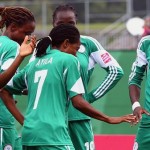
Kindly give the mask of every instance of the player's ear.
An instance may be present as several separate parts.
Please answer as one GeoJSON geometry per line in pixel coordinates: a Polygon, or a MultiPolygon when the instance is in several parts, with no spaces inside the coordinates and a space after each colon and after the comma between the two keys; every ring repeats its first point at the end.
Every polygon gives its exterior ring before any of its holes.
{"type": "Polygon", "coordinates": [[[62,43],[64,43],[64,47],[65,49],[68,48],[69,44],[70,45],[69,39],[64,39],[66,40],[62,43]]]}
{"type": "Polygon", "coordinates": [[[10,28],[11,32],[13,32],[17,30],[18,30],[18,26],[14,23],[11,23],[10,28]]]}

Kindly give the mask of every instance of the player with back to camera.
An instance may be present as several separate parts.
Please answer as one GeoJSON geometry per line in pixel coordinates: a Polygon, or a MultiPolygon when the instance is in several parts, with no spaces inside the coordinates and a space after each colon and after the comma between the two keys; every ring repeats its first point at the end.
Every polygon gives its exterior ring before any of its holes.
{"type": "MultiPolygon", "coordinates": [[[[33,50],[34,49],[36,40],[34,36],[30,36],[30,37],[27,35],[31,35],[32,32],[34,32],[35,26],[35,20],[33,14],[26,8],[17,6],[15,7],[11,6],[9,7],[0,7],[0,17],[1,15],[0,24],[0,28],[2,31],[5,26],[5,29],[0,37],[0,73],[1,71],[0,78],[0,87],[2,88],[11,78],[15,72],[17,68],[23,60],[25,56],[30,54],[33,50]]],[[[3,150],[5,149],[22,150],[22,148],[18,134],[15,127],[15,122],[14,118],[10,112],[9,112],[1,99],[0,100],[0,149],[3,150]]],[[[10,80],[10,82],[8,84],[12,82],[10,80]]]]}
{"type": "MultiPolygon", "coordinates": [[[[118,63],[110,54],[110,53],[105,50],[97,40],[89,36],[85,36],[81,35],[80,38],[81,45],[76,55],[78,60],[79,60],[81,67],[80,72],[81,70],[81,78],[82,78],[85,90],[84,98],[89,102],[92,103],[97,100],[103,96],[116,85],[123,75],[123,71],[119,64],[118,63]],[[105,70],[107,74],[101,82],[89,93],[87,92],[87,88],[89,80],[94,69],[96,64],[98,64],[101,68],[105,70]]],[[[68,123],[70,135],[76,150],[94,150],[94,140],[92,128],[91,123],[91,119],[87,116],[84,114],[80,112],[71,105],[70,104],[69,111],[69,123],[68,123]]],[[[54,10],[53,15],[53,26],[57,26],[61,24],[71,24],[75,26],[76,26],[77,22],[77,14],[75,9],[70,5],[60,5],[54,10]]]]}
{"type": "Polygon", "coordinates": [[[6,105],[7,102],[10,111],[21,124],[23,124],[22,135],[22,143],[25,150],[39,150],[43,149],[50,150],[59,150],[57,149],[66,150],[75,150],[69,135],[68,130],[67,120],[68,114],[68,107],[71,100],[75,108],[92,117],[99,120],[112,124],[116,124],[124,122],[129,122],[134,121],[135,117],[132,115],[127,115],[119,117],[110,117],[96,110],[86,101],[82,97],[82,93],[84,93],[84,89],[82,81],[80,74],[80,64],[75,56],[80,46],[80,33],[76,27],[68,24],[63,24],[53,28],[50,33],[48,37],[42,38],[39,42],[36,48],[37,51],[35,60],[28,64],[25,68],[15,75],[12,81],[12,85],[7,85],[3,91],[2,97],[6,105]],[[25,119],[17,109],[15,105],[11,104],[11,100],[7,97],[10,94],[22,94],[22,90],[28,87],[28,104],[25,119]]]}

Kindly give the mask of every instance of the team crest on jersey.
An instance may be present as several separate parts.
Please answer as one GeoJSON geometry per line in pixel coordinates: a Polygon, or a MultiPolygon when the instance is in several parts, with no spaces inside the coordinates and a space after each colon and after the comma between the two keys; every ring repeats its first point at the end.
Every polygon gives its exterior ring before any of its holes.
{"type": "Polygon", "coordinates": [[[78,52],[83,53],[85,52],[85,47],[82,45],[80,45],[80,47],[78,51],[78,52]]]}
{"type": "Polygon", "coordinates": [[[105,54],[101,54],[101,57],[103,61],[105,64],[111,61],[111,58],[109,54],[107,53],[103,53],[105,54]]]}
{"type": "Polygon", "coordinates": [[[4,150],[12,150],[12,146],[10,145],[6,145],[4,148],[4,150]]]}

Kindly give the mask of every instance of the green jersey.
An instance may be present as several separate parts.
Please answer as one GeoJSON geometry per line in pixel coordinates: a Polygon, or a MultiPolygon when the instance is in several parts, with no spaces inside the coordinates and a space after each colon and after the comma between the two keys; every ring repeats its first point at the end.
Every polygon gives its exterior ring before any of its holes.
{"type": "MultiPolygon", "coordinates": [[[[145,108],[149,113],[150,109],[150,97],[149,93],[150,87],[150,77],[149,79],[150,73],[150,36],[144,36],[140,41],[138,45],[137,52],[137,56],[135,61],[132,66],[131,73],[129,77],[129,85],[133,85],[131,84],[138,86],[140,89],[143,79],[145,71],[148,74],[145,76],[149,77],[146,79],[145,91],[145,95],[144,106],[145,108]]],[[[142,121],[143,122],[150,122],[150,116],[143,114],[142,121]]]]}
{"type": "MultiPolygon", "coordinates": [[[[0,36],[0,72],[2,72],[7,69],[8,69],[10,65],[11,65],[15,58],[18,53],[18,51],[20,47],[20,45],[6,36],[0,36]]],[[[15,121],[13,116],[11,114],[7,109],[5,105],[4,105],[2,100],[0,98],[0,127],[7,128],[14,128],[15,121]]]]}
{"type": "Polygon", "coordinates": [[[46,145],[71,145],[72,143],[68,131],[67,126],[68,108],[70,100],[69,99],[79,94],[84,93],[84,89],[80,75],[79,71],[80,67],[79,63],[76,57],[70,54],[65,53],[57,50],[51,50],[48,54],[36,59],[30,63],[22,70],[17,74],[13,77],[12,86],[7,86],[9,91],[15,94],[21,94],[21,91],[27,87],[28,91],[28,105],[25,117],[25,119],[22,131],[22,141],[23,145],[29,146],[46,145]]]}
{"type": "MultiPolygon", "coordinates": [[[[80,40],[81,44],[80,48],[77,53],[77,59],[79,60],[81,68],[80,70],[81,72],[81,78],[82,78],[85,90],[84,98],[90,102],[91,103],[100,98],[104,95],[111,89],[112,89],[121,78],[123,75],[123,71],[122,69],[114,58],[103,48],[97,40],[91,37],[87,36],[81,36],[80,40]],[[88,83],[93,71],[96,64],[97,64],[107,72],[107,74],[103,81],[89,93],[87,91],[88,83]]],[[[69,119],[70,121],[74,120],[78,120],[91,119],[76,109],[71,105],[69,108],[69,119]]]]}
{"type": "MultiPolygon", "coordinates": [[[[80,40],[81,44],[80,48],[77,53],[77,59],[79,60],[81,68],[80,66],[80,70],[81,76],[84,86],[85,92],[84,97],[87,101],[91,103],[102,97],[104,95],[111,89],[116,85],[123,75],[123,71],[122,69],[116,60],[105,50],[97,40],[91,37],[87,36],[81,36],[80,40]],[[96,64],[97,64],[107,72],[106,76],[100,84],[96,87],[89,93],[87,91],[88,83],[96,64]]],[[[87,116],[76,109],[71,104],[69,108],[69,121],[76,120],[80,120],[89,119],[91,118],[87,116]]],[[[30,62],[34,60],[35,58],[34,54],[33,54],[30,60],[30,62]]],[[[50,48],[46,50],[49,50],[46,52],[50,51],[50,48]]]]}

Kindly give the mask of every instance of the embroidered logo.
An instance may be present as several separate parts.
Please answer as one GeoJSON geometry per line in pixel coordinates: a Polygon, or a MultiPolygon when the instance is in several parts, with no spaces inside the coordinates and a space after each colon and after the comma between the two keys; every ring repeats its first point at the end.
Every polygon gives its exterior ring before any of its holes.
{"type": "Polygon", "coordinates": [[[85,47],[82,45],[80,45],[80,47],[78,51],[78,52],[83,53],[85,52],[85,47]]]}

